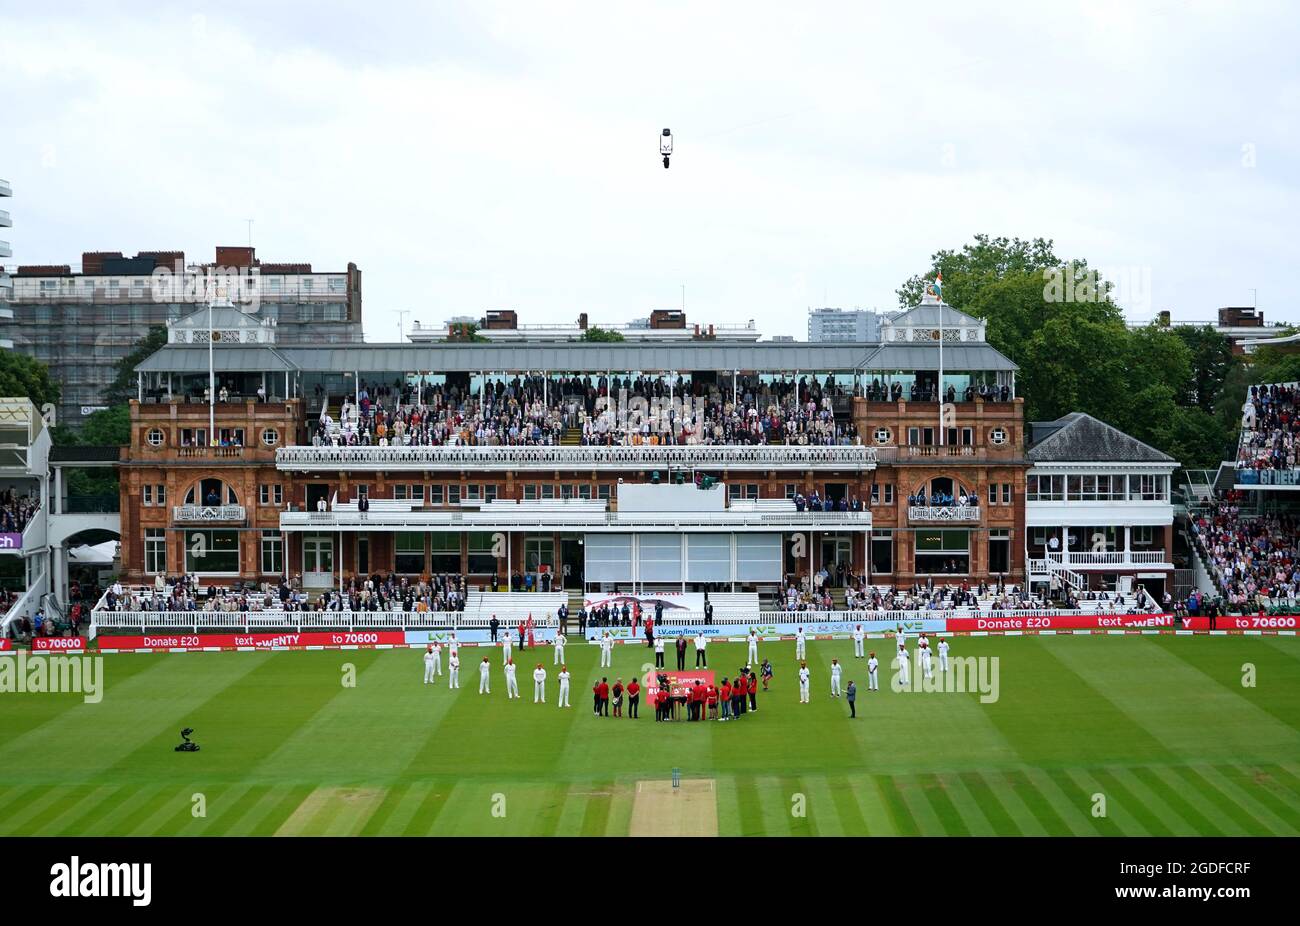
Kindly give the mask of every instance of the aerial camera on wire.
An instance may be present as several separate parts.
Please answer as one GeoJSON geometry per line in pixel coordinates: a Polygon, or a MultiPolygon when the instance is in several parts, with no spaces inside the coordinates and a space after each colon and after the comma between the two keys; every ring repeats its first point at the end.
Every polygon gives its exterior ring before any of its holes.
{"type": "Polygon", "coordinates": [[[663,128],[660,140],[660,153],[663,158],[663,165],[666,170],[670,165],[670,157],[673,151],[673,137],[670,128],[663,128]]]}

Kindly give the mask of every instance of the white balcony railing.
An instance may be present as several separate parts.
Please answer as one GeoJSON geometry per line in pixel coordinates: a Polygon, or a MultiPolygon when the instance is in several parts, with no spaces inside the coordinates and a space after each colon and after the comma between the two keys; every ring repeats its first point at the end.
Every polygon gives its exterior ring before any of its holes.
{"type": "Polygon", "coordinates": [[[909,506],[908,511],[908,519],[914,521],[949,522],[978,522],[980,518],[980,508],[976,506],[909,506]]]}
{"type": "Polygon", "coordinates": [[[478,531],[568,528],[602,532],[626,531],[633,528],[647,531],[716,530],[820,531],[834,528],[869,531],[873,520],[870,512],[776,512],[752,510],[632,512],[614,513],[585,510],[567,511],[520,506],[488,506],[479,511],[437,510],[368,511],[334,510],[323,512],[281,512],[280,528],[287,531],[473,530],[478,531]]]}
{"type": "Polygon", "coordinates": [[[1049,552],[1046,556],[1045,562],[1052,563],[1066,567],[1113,566],[1159,565],[1167,563],[1165,551],[1097,551],[1095,552],[1049,552]]]}
{"type": "Polygon", "coordinates": [[[699,466],[715,468],[795,470],[858,470],[875,468],[876,449],[854,445],[843,446],[729,445],[690,444],[665,446],[494,446],[282,447],[275,455],[279,470],[422,470],[455,469],[503,471],[573,469],[598,470],[652,469],[673,466],[699,466]]]}
{"type": "Polygon", "coordinates": [[[173,507],[173,520],[180,522],[224,522],[241,521],[245,519],[246,513],[245,507],[241,505],[182,505],[173,507]]]}

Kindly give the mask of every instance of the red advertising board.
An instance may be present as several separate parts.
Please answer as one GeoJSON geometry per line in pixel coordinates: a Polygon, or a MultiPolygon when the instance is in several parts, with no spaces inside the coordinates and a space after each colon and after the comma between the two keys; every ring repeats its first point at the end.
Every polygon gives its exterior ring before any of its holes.
{"type": "Polygon", "coordinates": [[[1101,614],[1070,614],[1066,615],[992,615],[973,617],[947,617],[946,622],[947,630],[953,632],[1045,631],[1043,630],[1174,628],[1174,617],[1170,614],[1105,615],[1101,614]]]}
{"type": "Polygon", "coordinates": [[[98,643],[101,650],[173,649],[200,650],[207,648],[225,649],[323,646],[327,647],[392,645],[404,646],[406,642],[405,631],[352,631],[225,634],[183,634],[120,636],[101,636],[98,643]]]}
{"type": "Polygon", "coordinates": [[[0,651],[11,651],[13,648],[12,640],[5,638],[0,638],[0,651]]]}
{"type": "Polygon", "coordinates": [[[87,640],[83,637],[33,637],[31,644],[32,652],[54,652],[81,651],[87,648],[87,640]]]}
{"type": "Polygon", "coordinates": [[[1189,617],[1184,622],[1184,627],[1193,630],[1249,630],[1270,631],[1284,630],[1295,631],[1300,629],[1300,617],[1293,615],[1245,615],[1241,616],[1220,616],[1214,619],[1213,626],[1209,617],[1189,617]]]}

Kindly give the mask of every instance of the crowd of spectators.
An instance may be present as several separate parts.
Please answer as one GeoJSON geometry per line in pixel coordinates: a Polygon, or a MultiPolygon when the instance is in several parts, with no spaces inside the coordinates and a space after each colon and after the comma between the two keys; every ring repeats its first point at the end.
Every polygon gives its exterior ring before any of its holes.
{"type": "Polygon", "coordinates": [[[556,445],[572,429],[581,445],[689,444],[761,444],[830,445],[858,443],[858,434],[847,413],[836,416],[835,401],[853,395],[853,389],[837,385],[833,377],[767,382],[751,377],[738,377],[731,387],[693,385],[680,376],[544,377],[537,375],[492,381],[481,392],[455,385],[361,384],[354,394],[343,398],[338,422],[329,417],[325,395],[317,389],[323,410],[310,436],[314,446],[556,445]]]}
{"type": "Polygon", "coordinates": [[[1300,401],[1300,389],[1292,384],[1251,386],[1243,407],[1241,436],[1238,449],[1237,462],[1239,468],[1266,469],[1296,469],[1296,450],[1297,436],[1300,432],[1300,417],[1297,413],[1297,405],[1300,401]]]}
{"type": "Polygon", "coordinates": [[[39,506],[39,497],[28,494],[11,485],[0,491],[0,533],[20,533],[24,530],[39,506]]]}
{"type": "MultiPolygon", "coordinates": [[[[905,389],[902,382],[885,383],[873,378],[872,383],[859,391],[870,401],[901,401],[906,396],[908,401],[936,402],[939,396],[937,383],[925,380],[915,379],[905,389]]],[[[1011,391],[1009,385],[993,385],[981,383],[968,385],[960,394],[952,384],[948,385],[944,393],[944,401],[951,403],[959,401],[973,402],[977,397],[985,401],[1011,401],[1011,391]]]]}
{"type": "MultiPolygon", "coordinates": [[[[1231,492],[1216,504],[1211,512],[1194,518],[1191,523],[1191,533],[1204,556],[1218,595],[1229,612],[1247,613],[1294,602],[1300,590],[1300,522],[1291,515],[1244,517],[1240,509],[1241,493],[1231,492]]],[[[1198,597],[1187,602],[1189,613],[1196,614],[1192,607],[1202,608],[1206,603],[1198,597]]]]}
{"type": "Polygon", "coordinates": [[[200,585],[194,576],[157,577],[151,588],[124,588],[119,581],[109,588],[104,597],[103,608],[117,612],[167,611],[184,612],[201,611],[235,613],[274,611],[319,611],[420,612],[464,611],[469,587],[464,576],[437,574],[427,580],[394,575],[373,574],[369,576],[354,576],[346,581],[341,589],[334,588],[314,598],[303,590],[298,576],[275,585],[269,584],[240,586],[200,585]]]}
{"type": "Polygon", "coordinates": [[[947,492],[933,490],[928,498],[923,487],[918,493],[908,496],[908,507],[959,507],[978,506],[979,500],[977,493],[966,493],[963,488],[957,495],[947,492]]]}

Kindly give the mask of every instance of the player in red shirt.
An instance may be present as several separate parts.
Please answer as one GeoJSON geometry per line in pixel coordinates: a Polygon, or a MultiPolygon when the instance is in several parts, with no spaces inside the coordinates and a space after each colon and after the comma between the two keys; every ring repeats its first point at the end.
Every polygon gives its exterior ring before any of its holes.
{"type": "Polygon", "coordinates": [[[731,718],[731,705],[733,693],[732,687],[728,679],[724,678],[722,681],[720,694],[721,700],[721,715],[720,720],[724,721],[731,718]]]}
{"type": "Polygon", "coordinates": [[[708,709],[708,715],[709,719],[714,719],[718,717],[718,690],[713,684],[709,684],[706,689],[706,701],[708,709]]]}
{"type": "Polygon", "coordinates": [[[637,680],[634,678],[629,681],[626,690],[628,701],[628,717],[634,719],[638,718],[638,711],[640,690],[640,686],[637,680]]]}
{"type": "Polygon", "coordinates": [[[756,698],[758,687],[758,681],[756,676],[751,670],[748,675],[747,684],[747,691],[749,700],[750,710],[755,712],[757,711],[756,698]]]}

